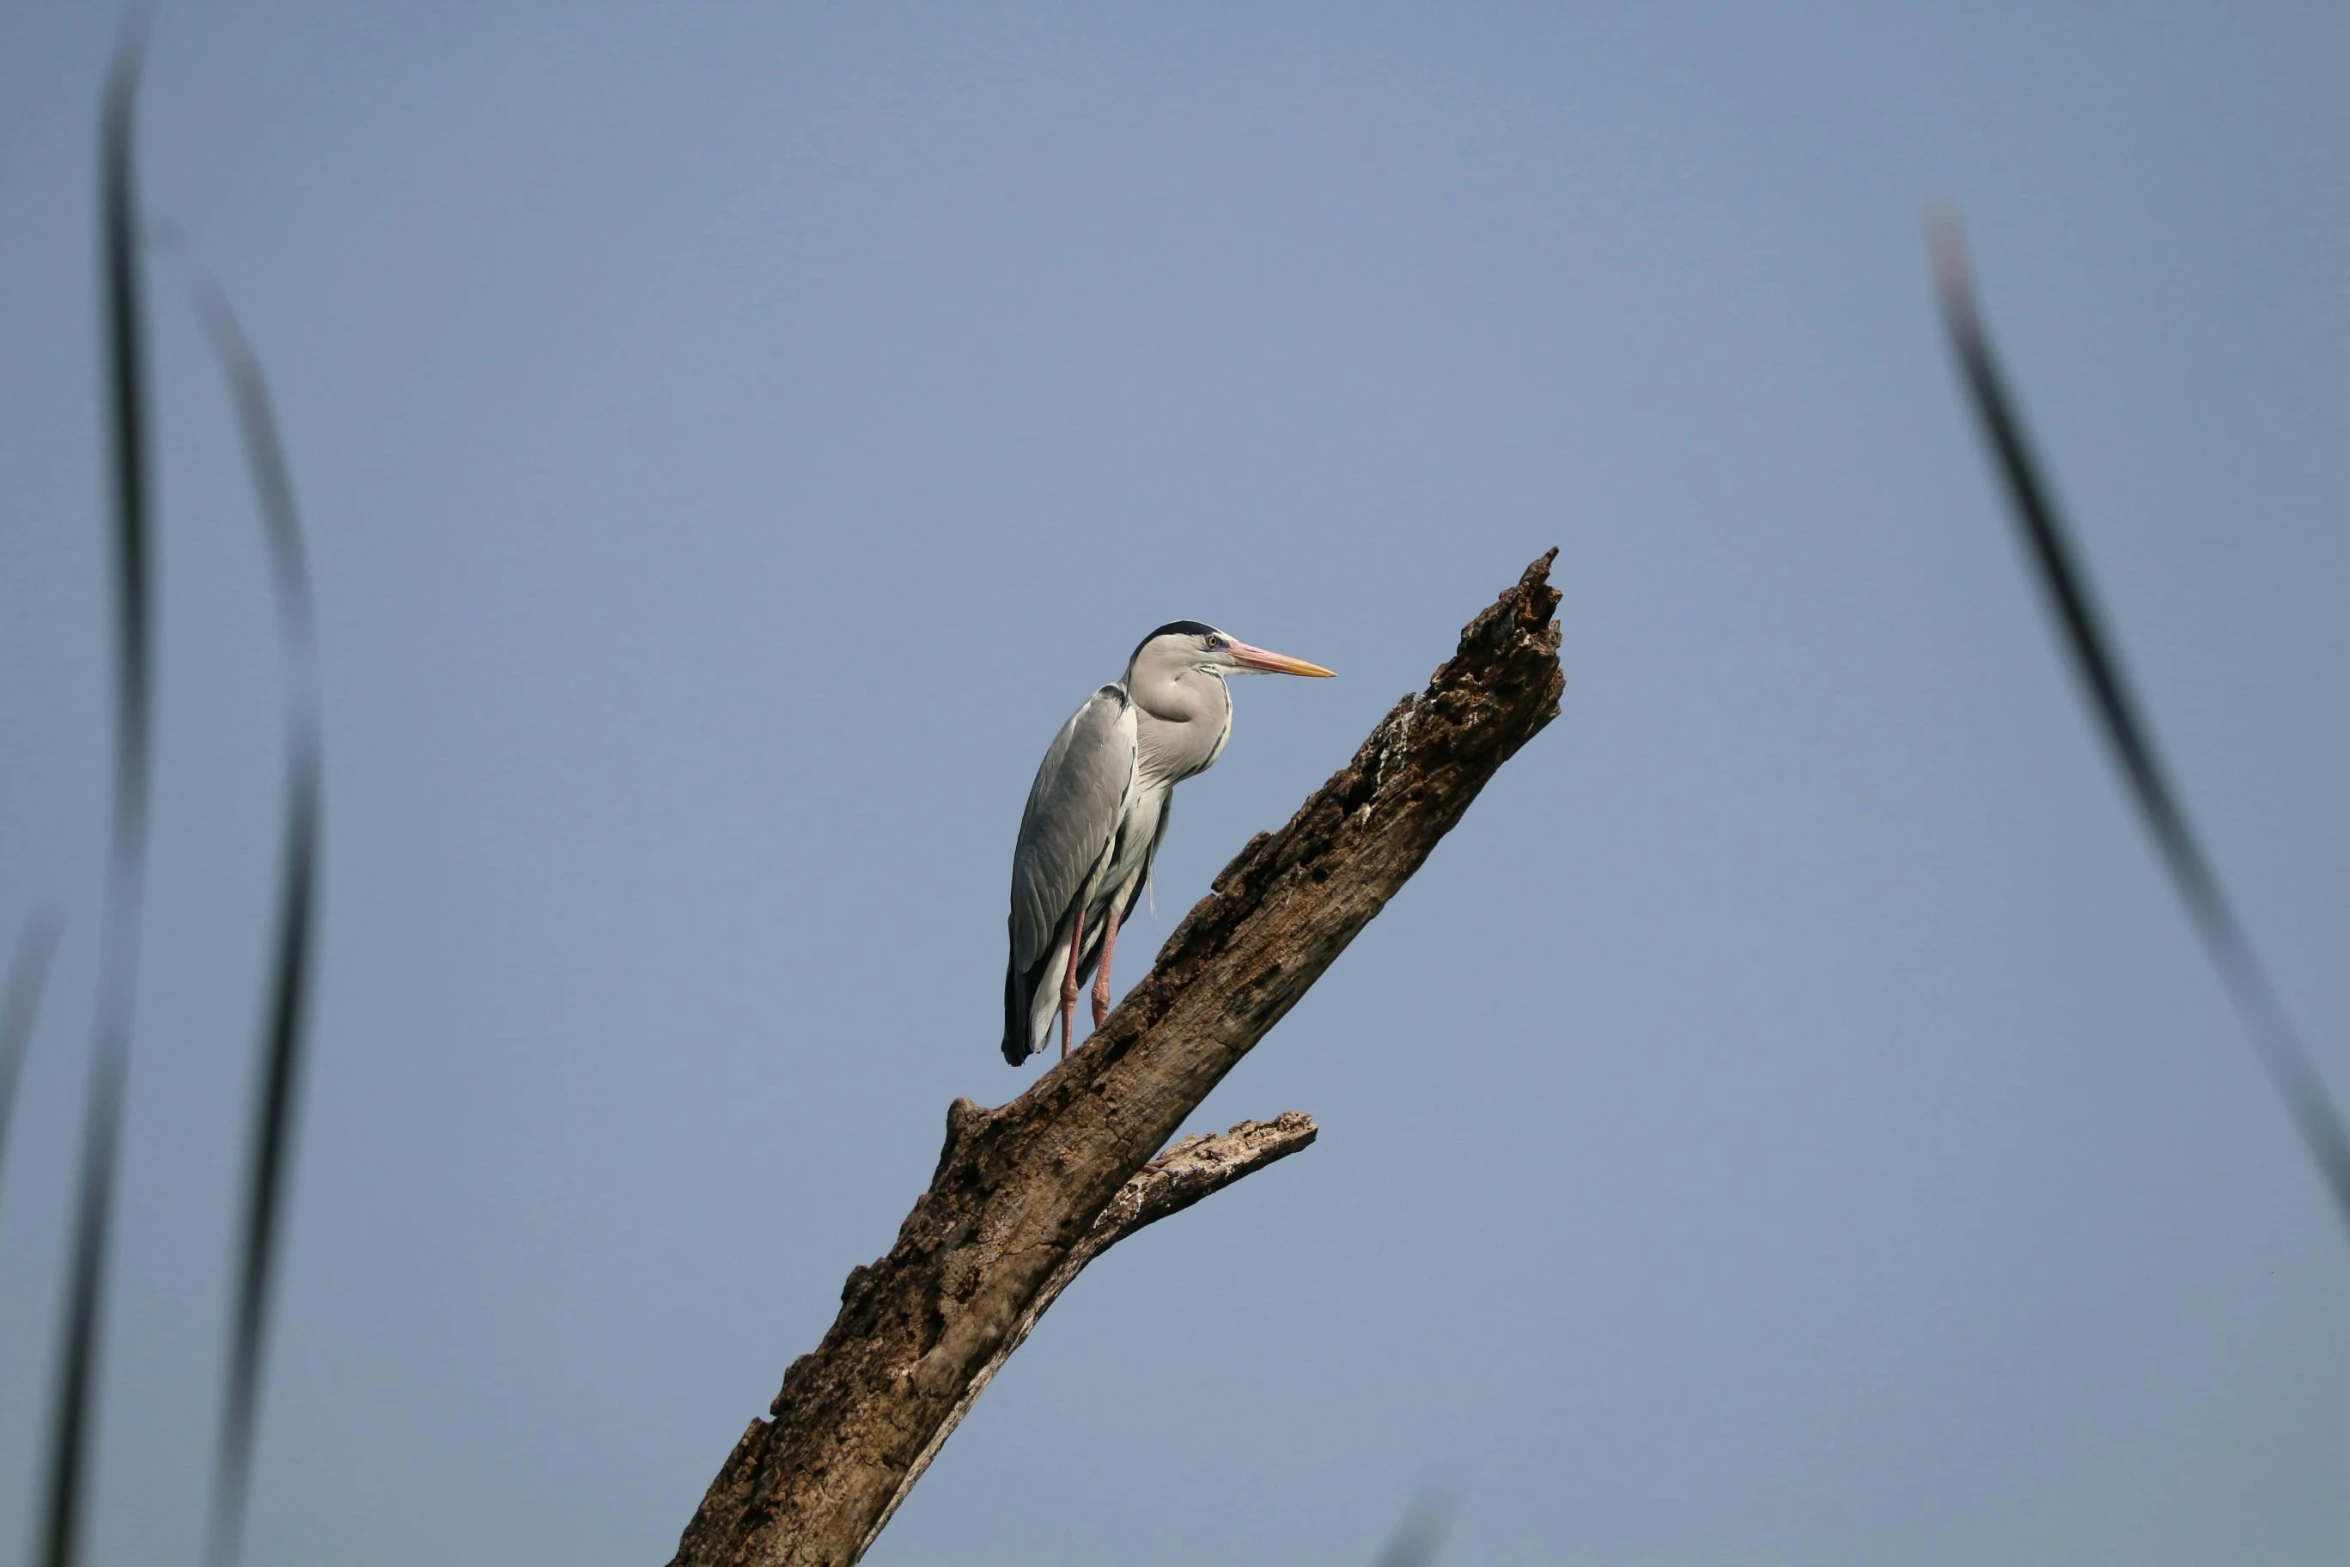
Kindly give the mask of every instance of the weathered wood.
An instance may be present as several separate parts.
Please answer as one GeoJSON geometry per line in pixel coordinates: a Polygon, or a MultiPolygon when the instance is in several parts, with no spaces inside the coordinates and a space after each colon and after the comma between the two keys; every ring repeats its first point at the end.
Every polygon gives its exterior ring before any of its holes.
{"type": "Polygon", "coordinates": [[[952,1410],[899,1479],[888,1505],[867,1532],[858,1554],[868,1549],[1004,1362],[1024,1343],[1041,1317],[1086,1265],[1119,1241],[1154,1222],[1190,1206],[1239,1179],[1312,1144],[1319,1129],[1307,1114],[1290,1110],[1269,1122],[1244,1121],[1225,1133],[1185,1138],[1135,1174],[1096,1220],[1084,1239],[1066,1255],[963,1391],[952,1410]]]}
{"type": "MultiPolygon", "coordinates": [[[[1403,885],[1503,763],[1556,714],[1562,687],[1549,552],[1463,630],[1455,655],[1381,721],[1350,763],[1309,798],[1283,830],[1253,838],[1169,938],[1154,967],[1085,1046],[998,1110],[957,1099],[936,1171],[886,1257],[850,1272],[840,1313],[816,1351],[793,1362],[766,1419],[746,1430],[685,1531],[673,1567],[846,1567],[862,1554],[964,1410],[1079,1267],[1149,1219],[1120,1224],[1112,1209],[1158,1149],[1403,885]]],[[[1246,1173],[1242,1167],[1215,1181],[1195,1180],[1167,1213],[1246,1173]]]]}

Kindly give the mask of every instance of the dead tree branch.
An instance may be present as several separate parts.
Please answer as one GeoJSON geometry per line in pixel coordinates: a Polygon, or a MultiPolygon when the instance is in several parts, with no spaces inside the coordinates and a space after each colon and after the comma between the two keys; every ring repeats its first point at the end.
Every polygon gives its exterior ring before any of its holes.
{"type": "Polygon", "coordinates": [[[838,1317],[817,1350],[790,1366],[770,1414],[746,1430],[686,1529],[671,1567],[838,1567],[857,1561],[989,1379],[1078,1270],[1116,1241],[1312,1140],[1312,1122],[1291,1116],[1180,1145],[1152,1170],[1145,1163],[1413,874],[1498,768],[1556,714],[1562,687],[1550,552],[1465,628],[1454,656],[1385,716],[1350,763],[1309,798],[1283,830],[1253,838],[1171,935],[1154,966],[1089,1042],[1015,1100],[993,1111],[962,1098],[949,1107],[946,1141],[932,1179],[885,1257],[850,1271],[838,1317]]]}
{"type": "Polygon", "coordinates": [[[885,1509],[867,1532],[858,1554],[868,1549],[1004,1362],[1024,1343],[1042,1316],[1084,1267],[1118,1241],[1313,1143],[1319,1128],[1305,1112],[1288,1111],[1269,1122],[1244,1121],[1222,1134],[1186,1138],[1132,1177],[1045,1282],[1009,1332],[972,1377],[957,1402],[898,1481],[885,1509]]]}

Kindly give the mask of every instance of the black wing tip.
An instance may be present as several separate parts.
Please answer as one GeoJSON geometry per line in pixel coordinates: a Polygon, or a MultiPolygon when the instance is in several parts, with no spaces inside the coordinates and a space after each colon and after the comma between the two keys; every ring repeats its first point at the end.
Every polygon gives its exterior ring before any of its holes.
{"type": "Polygon", "coordinates": [[[1034,1051],[1030,1048],[1024,1000],[1021,995],[1021,976],[1015,961],[1007,967],[1005,994],[1005,1030],[1001,1047],[1002,1053],[1008,1064],[1018,1068],[1034,1051]]]}

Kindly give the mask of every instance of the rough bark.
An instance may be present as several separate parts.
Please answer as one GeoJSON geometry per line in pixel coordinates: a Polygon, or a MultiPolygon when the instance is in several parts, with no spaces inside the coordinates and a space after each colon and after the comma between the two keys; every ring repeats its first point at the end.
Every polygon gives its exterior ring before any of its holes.
{"type": "Polygon", "coordinates": [[[1094,1223],[1084,1239],[1070,1250],[971,1379],[949,1414],[899,1478],[888,1504],[866,1533],[859,1554],[871,1546],[945,1442],[1010,1355],[1020,1347],[1046,1311],[1085,1266],[1117,1242],[1156,1221],[1188,1207],[1237,1180],[1312,1144],[1319,1130],[1309,1115],[1289,1110],[1269,1122],[1244,1121],[1223,1134],[1194,1136],[1175,1145],[1132,1177],[1094,1223]]]}
{"type": "MultiPolygon", "coordinates": [[[[1249,1128],[1179,1146],[1153,1171],[1144,1165],[1411,876],[1498,768],[1557,713],[1562,686],[1551,551],[1464,629],[1454,656],[1378,724],[1350,763],[1310,797],[1283,830],[1254,837],[1170,936],[1152,970],[1087,1043],[1016,1099],[993,1111],[961,1098],[948,1108],[946,1141],[932,1179],[885,1257],[850,1271],[837,1318],[817,1350],[791,1364],[767,1419],[750,1424],[687,1527],[671,1567],[846,1567],[862,1554],[982,1387],[1080,1267],[1115,1241],[1280,1155],[1247,1158],[1249,1128]]],[[[1313,1135],[1287,1118],[1255,1129],[1262,1145],[1292,1152],[1313,1135]]]]}

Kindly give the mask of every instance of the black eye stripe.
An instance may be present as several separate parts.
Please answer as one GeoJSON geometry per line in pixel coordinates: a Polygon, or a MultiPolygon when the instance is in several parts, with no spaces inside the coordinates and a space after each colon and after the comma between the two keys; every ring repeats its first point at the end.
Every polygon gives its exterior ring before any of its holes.
{"type": "Polygon", "coordinates": [[[1142,649],[1158,637],[1174,635],[1201,637],[1218,634],[1218,628],[1206,623],[1194,620],[1172,621],[1155,629],[1136,646],[1130,660],[1141,653],[1142,649]]]}

